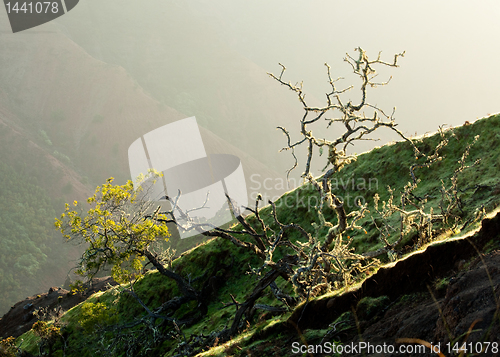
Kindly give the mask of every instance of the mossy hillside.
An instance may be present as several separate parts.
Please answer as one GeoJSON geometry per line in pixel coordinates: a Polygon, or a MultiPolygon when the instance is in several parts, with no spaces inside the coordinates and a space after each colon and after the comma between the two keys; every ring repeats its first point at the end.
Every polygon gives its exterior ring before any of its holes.
{"type": "MultiPolygon", "coordinates": [[[[413,195],[422,197],[428,194],[427,213],[432,206],[435,213],[440,213],[441,193],[442,184],[450,188],[453,173],[459,166],[458,162],[461,158],[467,145],[473,142],[475,136],[479,134],[479,139],[472,147],[466,161],[469,165],[480,159],[478,164],[458,174],[458,188],[465,191],[459,193],[463,208],[454,213],[461,215],[463,224],[474,215],[476,209],[484,205],[486,211],[492,211],[500,202],[500,180],[497,167],[500,163],[500,150],[495,150],[495,143],[500,141],[500,115],[495,115],[488,118],[481,119],[472,124],[446,130],[445,135],[450,141],[440,152],[443,159],[434,163],[428,168],[415,168],[415,176],[421,180],[413,195]]],[[[394,190],[394,202],[399,203],[404,186],[411,181],[410,169],[411,165],[423,163],[422,158],[416,160],[411,145],[407,142],[396,142],[377,148],[358,156],[357,160],[346,166],[339,172],[333,175],[331,180],[333,193],[344,199],[344,204],[347,212],[357,209],[355,201],[367,202],[369,213],[359,222],[363,229],[348,232],[344,234],[353,237],[353,245],[358,253],[380,248],[382,244],[378,239],[379,233],[371,219],[372,214],[378,224],[373,206],[373,198],[376,193],[380,196],[379,209],[389,197],[388,186],[394,190]]],[[[276,201],[278,219],[284,223],[297,223],[313,234],[311,222],[320,223],[313,207],[319,200],[319,195],[310,185],[306,184],[286,194],[276,201]]],[[[415,139],[415,144],[421,152],[431,155],[442,139],[438,132],[434,134],[415,139]]],[[[271,209],[268,205],[259,214],[267,223],[276,228],[270,215],[271,209]]],[[[326,219],[332,222],[336,221],[335,212],[325,207],[323,211],[326,219]]],[[[389,222],[396,224],[400,215],[393,215],[389,222]]],[[[299,239],[298,232],[290,232],[291,239],[299,239]]],[[[394,240],[398,237],[394,236],[390,240],[394,240]]],[[[326,227],[321,233],[326,233],[326,227]]],[[[467,229],[473,229],[472,225],[467,229]]]]}
{"type": "MultiPolygon", "coordinates": [[[[483,203],[489,211],[498,204],[498,180],[495,165],[500,164],[500,150],[494,150],[494,143],[500,136],[500,117],[498,115],[455,130],[455,136],[441,153],[446,157],[429,169],[418,169],[415,174],[422,180],[415,195],[430,194],[429,204],[437,207],[440,199],[441,178],[447,184],[467,143],[476,135],[482,135],[471,150],[468,162],[481,158],[481,163],[460,175],[459,187],[480,184],[490,187],[480,190],[463,192],[463,208],[466,216],[472,214],[475,209],[483,203]]],[[[182,328],[186,336],[219,330],[230,323],[235,311],[235,306],[223,308],[223,303],[231,302],[229,293],[242,303],[258,281],[255,276],[246,274],[250,267],[258,267],[262,263],[256,257],[224,240],[212,239],[185,253],[173,262],[173,269],[191,279],[210,274],[220,274],[223,281],[210,301],[207,315],[197,324],[182,328]]],[[[344,195],[360,196],[371,206],[375,192],[379,194],[383,200],[388,198],[386,186],[390,186],[398,193],[410,179],[409,168],[415,161],[411,147],[408,143],[401,142],[381,147],[359,156],[356,161],[331,178],[340,184],[333,189],[343,190],[344,195]],[[378,180],[376,184],[368,185],[370,178],[378,180]],[[358,178],[363,178],[366,185],[362,185],[358,178]]],[[[313,209],[306,204],[317,193],[308,185],[304,185],[284,195],[276,202],[278,219],[284,223],[296,222],[312,233],[311,222],[319,222],[313,209]]],[[[156,272],[149,272],[134,285],[137,295],[152,309],[177,294],[177,288],[174,283],[156,272]]],[[[144,314],[143,308],[128,294],[118,294],[112,289],[100,295],[92,297],[88,302],[104,304],[117,318],[112,323],[124,323],[144,314]]],[[[66,313],[62,320],[66,324],[69,335],[68,342],[74,354],[91,356],[94,351],[90,351],[88,346],[95,346],[97,332],[85,333],[81,326],[82,314],[80,305],[66,313]],[[77,348],[87,346],[81,352],[77,348]]],[[[354,245],[359,253],[379,247],[375,226],[371,226],[367,218],[360,223],[367,232],[347,232],[354,237],[354,245]]],[[[245,339],[254,340],[248,336],[269,335],[279,324],[287,315],[257,322],[256,327],[248,330],[245,339]]],[[[438,135],[418,139],[417,145],[421,151],[427,149],[429,153],[441,139],[438,135]]],[[[269,205],[260,212],[262,218],[274,228],[269,205]]],[[[163,343],[160,349],[164,353],[172,351],[178,341],[163,343]]],[[[325,208],[324,212],[326,219],[336,222],[335,213],[325,208]]],[[[271,296],[265,296],[258,302],[276,304],[271,296]]],[[[278,279],[276,283],[291,293],[291,288],[278,279]]],[[[194,287],[199,289],[204,279],[193,281],[194,287]]],[[[298,239],[292,231],[289,238],[298,239]]],[[[255,217],[250,216],[248,221],[255,222],[255,217]]],[[[178,311],[176,317],[180,317],[183,311],[178,311]]],[[[238,225],[233,229],[242,229],[238,225]]]]}
{"type": "MultiPolygon", "coordinates": [[[[222,302],[230,302],[229,293],[242,302],[255,283],[255,277],[246,274],[249,264],[255,266],[259,263],[255,258],[246,252],[226,241],[217,239],[211,239],[174,260],[172,267],[175,271],[192,280],[193,287],[201,290],[204,279],[194,279],[199,276],[207,278],[213,274],[219,274],[223,283],[217,292],[217,296],[212,296],[205,319],[196,325],[185,327],[183,330],[186,335],[199,334],[214,329],[221,329],[229,323],[235,311],[235,306],[221,310],[222,302]],[[223,264],[228,269],[219,269],[223,264]]],[[[65,313],[61,320],[68,337],[69,350],[65,355],[92,356],[96,355],[101,347],[95,340],[101,340],[105,346],[107,339],[112,337],[112,333],[101,333],[102,329],[112,324],[123,324],[131,322],[136,318],[145,315],[145,311],[132,296],[126,293],[119,293],[120,288],[112,288],[105,292],[94,294],[88,299],[65,313]],[[99,317],[106,317],[102,319],[94,319],[88,314],[89,310],[99,317]],[[88,308],[90,303],[99,308],[88,308]],[[90,328],[95,321],[94,329],[90,328]]],[[[179,294],[175,282],[164,277],[156,271],[151,271],[134,283],[134,291],[146,305],[152,308],[159,306],[164,302],[179,294]]],[[[30,331],[19,338],[18,343],[23,340],[23,349],[36,350],[36,345],[39,340],[30,331]]],[[[171,341],[163,344],[163,352],[175,348],[176,342],[171,341]]],[[[181,318],[183,314],[187,312],[187,306],[177,311],[174,317],[181,318]]],[[[122,288],[130,288],[126,285],[122,288]]]]}

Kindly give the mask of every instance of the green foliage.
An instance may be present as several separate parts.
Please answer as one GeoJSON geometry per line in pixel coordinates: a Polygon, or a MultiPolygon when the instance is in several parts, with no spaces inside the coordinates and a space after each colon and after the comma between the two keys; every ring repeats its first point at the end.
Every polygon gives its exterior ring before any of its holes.
{"type": "MultiPolygon", "coordinates": [[[[0,152],[6,153],[0,163],[0,235],[0,315],[4,315],[15,302],[53,286],[60,284],[73,263],[68,261],[68,253],[75,250],[71,246],[62,244],[60,234],[53,229],[53,221],[57,211],[63,207],[64,194],[59,189],[64,186],[62,169],[53,166],[47,156],[47,151],[39,149],[18,132],[0,124],[0,152]]],[[[40,131],[34,131],[35,136],[41,135],[40,131]]],[[[52,136],[54,131],[45,129],[52,136]]]]}
{"type": "Polygon", "coordinates": [[[33,330],[32,328],[31,330],[27,332],[21,336],[16,339],[16,346],[23,351],[25,351],[32,354],[32,355],[36,355],[39,354],[40,348],[39,348],[41,340],[43,340],[38,336],[37,336],[33,330]]]}
{"type": "MultiPolygon", "coordinates": [[[[0,162],[0,219],[0,313],[4,311],[16,301],[36,292],[28,289],[39,288],[40,277],[49,270],[48,265],[52,265],[47,256],[63,249],[51,227],[51,223],[55,212],[50,199],[46,193],[37,183],[35,179],[25,174],[13,166],[0,162]]],[[[54,257],[56,264],[61,261],[64,255],[54,257]]]]}
{"type": "Polygon", "coordinates": [[[95,328],[99,326],[101,327],[109,324],[116,320],[113,316],[113,310],[107,307],[106,304],[99,302],[95,303],[91,302],[84,302],[81,306],[78,322],[87,334],[88,333],[92,332],[95,328]]]}
{"type": "MultiPolygon", "coordinates": [[[[134,190],[133,182],[129,180],[125,185],[113,185],[113,178],[109,178],[106,183],[96,189],[95,194],[86,201],[90,207],[87,211],[74,209],[67,203],[65,212],[61,214],[60,219],[55,219],[55,225],[67,240],[74,239],[81,239],[89,245],[81,260],[77,274],[92,276],[107,265],[112,265],[112,276],[118,282],[127,282],[134,276],[140,273],[145,256],[145,252],[152,243],[161,239],[167,241],[170,235],[166,224],[158,222],[158,219],[167,219],[163,215],[156,214],[150,218],[145,218],[148,213],[153,214],[153,202],[144,201],[140,195],[142,188],[134,190]]],[[[152,173],[153,179],[160,176],[156,173],[152,173]]],[[[78,201],[74,201],[73,206],[79,207],[78,201]]],[[[141,177],[140,182],[145,181],[146,177],[141,177]]]]}
{"type": "Polygon", "coordinates": [[[46,145],[51,146],[53,145],[52,142],[48,136],[46,132],[47,131],[41,130],[40,131],[40,135],[45,143],[46,145]]]}
{"type": "Polygon", "coordinates": [[[36,321],[38,322],[34,323],[32,328],[36,335],[41,338],[44,339],[49,339],[54,338],[60,335],[60,328],[48,324],[47,322],[43,321],[36,321]]]}
{"type": "Polygon", "coordinates": [[[63,154],[56,150],[54,150],[53,155],[58,159],[69,164],[71,163],[71,160],[67,155],[63,154]]]}
{"type": "Polygon", "coordinates": [[[32,329],[35,335],[40,338],[39,347],[40,355],[52,355],[53,350],[55,345],[61,338],[61,332],[60,328],[48,323],[44,321],[38,321],[33,325],[32,329]]]}
{"type": "Polygon", "coordinates": [[[13,337],[9,337],[0,341],[0,357],[15,357],[17,356],[17,352],[18,350],[15,344],[15,340],[13,337]]]}
{"type": "Polygon", "coordinates": [[[76,294],[85,292],[86,289],[85,288],[84,284],[81,280],[77,280],[73,283],[72,283],[69,285],[71,294],[75,295],[76,294]]]}
{"type": "Polygon", "coordinates": [[[376,298],[370,297],[366,297],[360,300],[357,305],[356,312],[358,318],[362,319],[367,320],[378,314],[379,314],[383,311],[384,307],[388,306],[390,302],[389,296],[381,296],[376,298]]]}
{"type": "Polygon", "coordinates": [[[445,292],[448,287],[450,283],[450,279],[446,277],[439,279],[434,282],[434,289],[439,292],[445,292]]]}

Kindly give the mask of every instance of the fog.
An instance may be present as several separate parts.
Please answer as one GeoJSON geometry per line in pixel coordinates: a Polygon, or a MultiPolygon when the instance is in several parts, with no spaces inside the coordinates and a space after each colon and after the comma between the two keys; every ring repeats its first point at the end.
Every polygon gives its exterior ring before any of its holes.
{"type": "MultiPolygon", "coordinates": [[[[53,218],[61,212],[63,203],[87,198],[95,187],[111,176],[122,182],[131,178],[126,150],[134,141],[158,127],[187,117],[196,116],[207,153],[233,154],[241,159],[250,196],[255,197],[261,190],[273,197],[299,184],[304,162],[304,152],[299,152],[299,165],[288,186],[284,177],[294,161],[289,152],[277,153],[286,143],[286,137],[275,127],[284,125],[297,140],[303,110],[295,94],[268,76],[267,72],[279,74],[281,62],[287,69],[282,79],[295,83],[303,81],[308,105],[323,106],[329,87],[325,64],[331,65],[333,77],[344,77],[338,88],[354,86],[343,98],[359,103],[359,79],[343,58],[360,46],[374,59],[381,50],[383,60],[391,62],[395,54],[406,51],[397,68],[380,68],[378,82],[393,78],[387,86],[368,89],[367,101],[390,113],[395,106],[398,129],[410,137],[437,131],[439,125],[457,126],[499,112],[498,87],[500,72],[496,68],[500,52],[500,3],[493,1],[393,1],[203,0],[183,1],[81,0],[75,8],[53,21],[18,33],[12,33],[6,13],[0,9],[0,135],[2,154],[0,169],[4,213],[31,201],[37,218],[43,217],[45,238],[40,238],[39,227],[25,222],[25,211],[0,217],[0,257],[1,309],[27,294],[63,281],[79,252],[71,248],[60,248],[62,237],[52,230],[53,218]],[[30,200],[36,190],[37,205],[30,200]],[[32,285],[20,287],[21,280],[32,285]]],[[[381,138],[378,142],[363,142],[350,149],[357,153],[399,138],[381,129],[371,138],[381,138]]],[[[332,140],[342,133],[318,123],[313,133],[332,140]]],[[[318,160],[312,174],[319,175],[325,163],[318,160]]]]}
{"type": "MultiPolygon", "coordinates": [[[[118,23],[126,28],[114,28],[115,35],[112,40],[126,46],[128,34],[120,38],[119,33],[141,32],[133,41],[142,43],[141,50],[154,56],[157,52],[172,51],[171,55],[189,62],[197,63],[192,57],[206,55],[207,51],[217,51],[219,45],[255,63],[262,72],[280,73],[279,61],[288,68],[284,79],[293,83],[303,81],[310,105],[324,105],[324,92],[329,90],[324,62],[331,64],[333,77],[344,77],[345,87],[359,82],[342,58],[360,45],[373,59],[381,50],[383,59],[391,61],[394,54],[406,51],[405,57],[400,60],[400,68],[381,69],[378,80],[382,82],[393,76],[389,86],[368,91],[368,101],[389,112],[396,106],[396,119],[401,130],[408,135],[419,135],[436,131],[439,125],[445,124],[453,126],[498,112],[496,89],[500,74],[492,68],[500,54],[499,38],[500,26],[497,20],[500,13],[500,5],[494,1],[471,2],[465,1],[423,1],[410,3],[394,1],[360,1],[355,3],[338,1],[224,1],[177,2],[150,1],[146,9],[142,3],[129,1],[106,1],[105,9],[98,1],[84,1],[72,12],[56,21],[70,31],[73,38],[93,55],[105,61],[115,61],[132,73],[135,58],[117,59],[116,52],[110,56],[106,23],[123,12],[128,14],[118,23]],[[146,26],[164,38],[169,38],[171,46],[177,38],[184,45],[161,48],[161,41],[151,41],[147,32],[140,31],[146,26]],[[83,20],[87,25],[75,29],[71,21],[83,20]],[[172,23],[172,16],[180,16],[183,20],[172,23]],[[209,41],[220,42],[217,46],[204,43],[209,41]],[[132,16],[127,10],[127,6],[135,12],[132,16]],[[91,31],[93,26],[104,31],[91,31]]],[[[205,67],[211,74],[202,79],[196,73],[157,58],[151,63],[142,63],[143,67],[159,65],[165,71],[183,72],[180,80],[186,88],[224,85],[233,86],[236,80],[225,83],[213,83],[219,78],[234,72],[225,65],[205,67]]],[[[257,138],[230,141],[228,133],[217,129],[217,123],[225,121],[216,110],[208,109],[208,105],[197,103],[190,112],[203,120],[204,113],[211,111],[212,121],[203,125],[261,161],[270,164],[269,153],[254,152],[248,144],[257,138]]],[[[303,113],[293,93],[268,78],[268,85],[295,104],[293,118],[286,112],[280,117],[277,109],[271,114],[278,119],[273,123],[292,129],[303,113]]],[[[280,140],[284,146],[284,138],[270,131],[262,134],[271,141],[280,140]]],[[[141,78],[137,70],[133,78],[146,87],[154,80],[141,78]]],[[[386,132],[380,132],[382,143],[397,138],[386,132]]],[[[354,101],[359,100],[359,92],[354,88],[347,96],[354,101]]],[[[159,74],[155,81],[166,83],[172,76],[159,74]]],[[[374,145],[362,143],[355,152],[364,151],[374,145]]],[[[236,107],[229,115],[234,117],[236,122],[241,115],[236,107]]],[[[150,94],[161,100],[161,90],[150,94]]],[[[137,48],[137,43],[127,43],[133,48],[137,48]]],[[[272,103],[274,98],[266,98],[272,103]]]]}
{"type": "MultiPolygon", "coordinates": [[[[334,75],[348,78],[350,69],[341,59],[359,45],[374,57],[380,50],[388,61],[393,54],[406,51],[406,57],[400,61],[401,68],[391,71],[394,80],[386,88],[374,90],[370,95],[372,101],[384,108],[397,107],[397,119],[406,133],[435,131],[438,124],[459,125],[498,111],[497,90],[500,74],[493,68],[500,53],[500,25],[497,20],[500,14],[500,3],[493,1],[424,1],[414,2],[388,1],[359,1],[355,3],[339,1],[310,1],[306,2],[274,1],[253,1],[244,5],[240,1],[204,2],[201,12],[216,4],[221,25],[219,32],[226,42],[268,71],[279,72],[278,61],[286,65],[289,79],[293,81],[304,80],[305,88],[319,98],[328,90],[323,63],[328,62],[333,68],[334,75]]],[[[346,80],[346,86],[352,83],[346,80]]]]}

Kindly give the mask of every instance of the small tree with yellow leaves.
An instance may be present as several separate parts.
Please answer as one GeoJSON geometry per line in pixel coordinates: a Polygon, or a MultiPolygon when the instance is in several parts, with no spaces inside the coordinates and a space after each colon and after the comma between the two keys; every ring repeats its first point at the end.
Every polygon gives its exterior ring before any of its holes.
{"type": "MultiPolygon", "coordinates": [[[[77,273],[91,279],[104,268],[110,266],[113,278],[120,283],[125,283],[140,275],[145,261],[150,263],[163,275],[175,281],[182,295],[181,304],[169,304],[168,300],[165,306],[160,308],[178,309],[183,303],[195,300],[202,304],[202,296],[186,279],[172,270],[169,266],[164,264],[161,252],[156,252],[153,248],[154,243],[168,240],[169,234],[167,226],[168,218],[159,212],[160,208],[156,202],[147,198],[147,194],[141,187],[146,181],[154,183],[162,174],[152,171],[151,173],[138,179],[139,188],[134,190],[134,185],[130,180],[124,185],[113,185],[113,178],[109,178],[105,184],[97,187],[94,195],[87,200],[88,208],[84,209],[82,204],[75,201],[72,206],[66,203],[66,208],[59,218],[55,220],[55,225],[67,240],[77,240],[88,245],[78,264],[77,273]]],[[[131,290],[132,296],[140,300],[131,290]]]]}
{"type": "Polygon", "coordinates": [[[39,345],[40,355],[46,355],[44,354],[52,355],[53,351],[54,345],[61,337],[61,333],[60,328],[50,324],[44,321],[38,321],[32,326],[33,332],[34,330],[35,335],[41,338],[39,345]]]}
{"type": "Polygon", "coordinates": [[[166,224],[158,221],[161,215],[149,214],[154,212],[154,202],[141,199],[141,188],[134,190],[133,182],[129,180],[125,185],[113,185],[113,178],[109,178],[106,183],[96,189],[95,194],[87,200],[89,206],[88,210],[83,209],[82,205],[75,201],[72,206],[66,203],[66,208],[60,219],[56,219],[55,225],[67,240],[79,239],[87,243],[88,247],[85,251],[79,263],[77,274],[92,277],[107,265],[111,266],[113,278],[118,282],[126,282],[141,271],[143,262],[148,258],[154,265],[155,256],[150,248],[152,243],[159,240],[168,240],[169,234],[166,224]]]}

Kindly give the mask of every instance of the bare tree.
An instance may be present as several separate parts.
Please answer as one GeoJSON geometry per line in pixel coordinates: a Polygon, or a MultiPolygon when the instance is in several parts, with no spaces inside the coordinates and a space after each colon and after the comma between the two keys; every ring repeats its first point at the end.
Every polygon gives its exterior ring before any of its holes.
{"type": "MultiPolygon", "coordinates": [[[[449,139],[441,126],[438,131],[442,139],[430,155],[421,154],[423,162],[412,164],[409,169],[411,181],[406,184],[403,190],[398,204],[394,202],[394,190],[388,186],[390,198],[382,203],[382,208],[378,209],[380,197],[377,193],[374,198],[374,209],[383,222],[379,228],[372,214],[372,222],[380,233],[379,238],[384,244],[383,248],[373,251],[364,253],[363,256],[373,258],[387,253],[391,260],[395,260],[398,256],[396,248],[410,231],[414,231],[417,238],[414,244],[414,248],[418,248],[431,241],[441,232],[447,229],[454,230],[459,222],[459,216],[456,211],[462,211],[462,205],[459,191],[463,192],[470,188],[477,188],[476,184],[460,190],[458,186],[458,176],[467,169],[479,164],[479,159],[471,164],[465,164],[471,148],[480,136],[475,136],[471,143],[467,144],[455,170],[450,179],[451,183],[448,187],[441,179],[441,200],[439,205],[440,213],[435,213],[433,207],[427,208],[428,194],[421,196],[414,194],[420,182],[415,173],[416,169],[428,168],[445,158],[440,151],[448,145],[449,139]],[[399,225],[395,226],[388,221],[393,214],[399,214],[399,225]],[[391,235],[396,235],[397,239],[393,243],[388,242],[391,235]]],[[[455,136],[453,130],[451,130],[450,138],[455,136]]]]}
{"type": "MultiPolygon", "coordinates": [[[[341,170],[343,166],[355,160],[355,156],[347,155],[347,147],[359,140],[370,140],[367,136],[382,127],[389,128],[411,143],[417,154],[419,150],[396,127],[394,119],[394,109],[389,116],[381,109],[367,102],[367,88],[380,86],[389,83],[377,83],[373,81],[376,76],[375,66],[398,67],[397,61],[404,53],[395,55],[392,62],[384,62],[379,54],[376,60],[370,60],[364,50],[358,47],[358,59],[353,58],[348,54],[345,60],[361,80],[361,98],[358,104],[343,100],[342,95],[354,87],[338,90],[335,85],[339,79],[333,80],[330,66],[326,65],[331,91],[326,94],[326,105],[322,107],[312,107],[307,104],[301,83],[294,85],[283,80],[286,67],[280,64],[282,69],[279,76],[269,74],[274,79],[294,92],[303,106],[304,114],[300,122],[300,140],[292,144],[289,131],[283,127],[278,127],[287,137],[288,145],[282,150],[290,150],[295,160],[295,164],[288,173],[299,165],[294,149],[301,145],[307,145],[307,156],[303,178],[316,189],[320,201],[315,208],[318,222],[313,222],[313,233],[309,232],[298,224],[280,222],[274,202],[269,201],[271,208],[271,219],[262,219],[259,205],[262,196],[257,197],[255,208],[247,208],[254,214],[255,220],[253,224],[235,210],[234,213],[243,229],[237,232],[216,227],[209,227],[191,222],[188,227],[208,236],[218,236],[254,253],[262,260],[262,266],[253,269],[253,273],[261,277],[245,302],[240,303],[233,298],[226,306],[237,306],[237,312],[230,327],[217,336],[224,340],[237,333],[243,325],[243,316],[248,322],[257,306],[256,302],[266,288],[270,287],[276,297],[286,308],[290,308],[300,300],[307,299],[312,295],[327,291],[351,283],[353,275],[376,265],[377,261],[355,253],[351,246],[352,238],[344,235],[348,231],[361,229],[358,223],[366,214],[368,205],[359,203],[356,210],[347,212],[341,199],[332,191],[330,180],[333,174],[341,170]],[[334,123],[341,123],[345,131],[334,140],[316,137],[310,127],[319,122],[323,118],[328,128],[334,123]],[[325,168],[326,172],[321,178],[314,178],[311,173],[311,164],[317,146],[321,154],[325,147],[328,151],[328,159],[325,168]],[[275,281],[280,276],[293,287],[298,298],[277,289],[275,281]],[[323,214],[325,207],[336,212],[337,222],[333,223],[326,220],[323,214]],[[294,241],[289,239],[291,230],[298,232],[301,239],[294,241]],[[283,258],[278,260],[274,259],[279,248],[283,258]],[[365,113],[368,109],[372,112],[369,117],[365,113]],[[328,234],[322,236],[325,226],[328,234]]],[[[260,309],[273,307],[257,305],[260,309]]],[[[183,219],[190,221],[187,214],[183,219]]]]}

